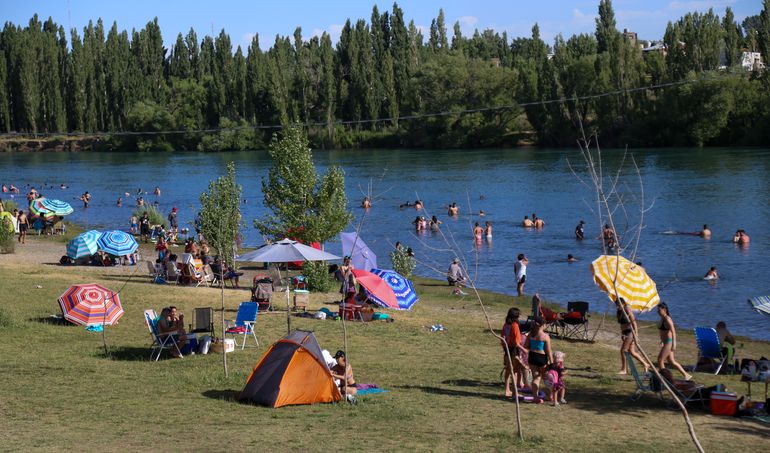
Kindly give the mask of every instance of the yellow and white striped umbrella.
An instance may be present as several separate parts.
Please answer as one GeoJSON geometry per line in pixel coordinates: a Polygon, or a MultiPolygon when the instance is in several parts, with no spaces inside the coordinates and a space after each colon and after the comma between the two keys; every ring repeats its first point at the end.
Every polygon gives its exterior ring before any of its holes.
{"type": "Polygon", "coordinates": [[[591,268],[594,280],[601,290],[607,293],[611,300],[616,301],[616,295],[626,300],[633,310],[645,312],[655,307],[660,301],[655,282],[646,274],[645,270],[622,256],[603,255],[592,262],[591,268]]]}

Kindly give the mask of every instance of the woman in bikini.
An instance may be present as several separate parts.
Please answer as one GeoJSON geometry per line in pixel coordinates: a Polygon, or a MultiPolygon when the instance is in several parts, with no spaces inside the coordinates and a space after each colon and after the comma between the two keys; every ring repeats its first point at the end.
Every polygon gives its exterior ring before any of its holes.
{"type": "Polygon", "coordinates": [[[686,380],[690,380],[691,376],[684,369],[675,359],[674,353],[676,349],[676,332],[674,323],[669,313],[668,305],[664,302],[660,302],[657,308],[660,319],[658,326],[661,342],[661,349],[658,358],[658,369],[664,369],[667,361],[682,374],[686,380]]]}
{"type": "Polygon", "coordinates": [[[491,239],[492,237],[492,229],[491,222],[487,221],[485,224],[484,231],[484,233],[487,239],[491,239]]]}
{"type": "Polygon", "coordinates": [[[531,386],[534,402],[541,405],[543,401],[538,395],[540,380],[546,375],[548,363],[552,363],[551,343],[549,335],[543,331],[542,327],[544,323],[543,318],[537,317],[533,320],[531,329],[525,341],[524,349],[528,350],[528,363],[533,374],[531,386]]]}
{"type": "Polygon", "coordinates": [[[636,349],[636,345],[632,333],[632,329],[638,332],[636,320],[630,307],[623,298],[619,298],[619,300],[616,304],[616,317],[621,329],[621,338],[622,342],[620,351],[621,361],[621,368],[618,374],[623,375],[628,374],[628,366],[626,353],[630,353],[632,357],[644,365],[645,373],[648,369],[648,366],[636,349]]]}
{"type": "Polygon", "coordinates": [[[479,222],[475,222],[475,225],[473,230],[473,234],[476,242],[481,242],[484,230],[480,227],[479,222]]]}

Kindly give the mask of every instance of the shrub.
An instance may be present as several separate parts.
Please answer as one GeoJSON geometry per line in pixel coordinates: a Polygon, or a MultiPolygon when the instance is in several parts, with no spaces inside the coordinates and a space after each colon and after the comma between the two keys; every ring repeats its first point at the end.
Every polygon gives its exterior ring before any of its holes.
{"type": "Polygon", "coordinates": [[[166,226],[166,216],[159,211],[158,208],[152,205],[146,205],[144,206],[136,207],[133,212],[133,215],[140,219],[145,211],[148,213],[150,221],[150,225],[162,225],[165,230],[166,226]]]}
{"type": "Polygon", "coordinates": [[[16,201],[12,200],[3,200],[3,204],[5,212],[10,212],[12,213],[14,209],[18,209],[18,204],[16,201]]]}
{"type": "Polygon", "coordinates": [[[13,317],[4,309],[0,306],[0,327],[8,328],[15,327],[17,323],[13,317]]]}
{"type": "Polygon", "coordinates": [[[411,278],[412,275],[416,266],[416,261],[414,257],[407,254],[405,246],[400,249],[391,252],[390,256],[393,267],[394,270],[406,278],[411,278]]]}
{"type": "Polygon", "coordinates": [[[303,268],[303,273],[306,278],[309,290],[320,292],[328,292],[332,289],[333,281],[330,276],[327,264],[323,261],[311,262],[309,261],[304,263],[303,268]]]}
{"type": "Polygon", "coordinates": [[[9,253],[14,253],[16,240],[15,239],[15,232],[12,221],[9,217],[4,216],[0,218],[0,253],[11,254],[9,253]]]}

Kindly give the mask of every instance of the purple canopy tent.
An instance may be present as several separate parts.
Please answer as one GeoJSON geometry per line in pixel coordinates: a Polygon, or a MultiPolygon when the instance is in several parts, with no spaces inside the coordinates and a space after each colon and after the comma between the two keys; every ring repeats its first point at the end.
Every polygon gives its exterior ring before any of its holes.
{"type": "Polygon", "coordinates": [[[369,270],[377,267],[377,256],[363,241],[359,235],[355,232],[351,232],[349,233],[340,233],[341,237],[343,254],[351,257],[352,263],[356,269],[369,270]]]}

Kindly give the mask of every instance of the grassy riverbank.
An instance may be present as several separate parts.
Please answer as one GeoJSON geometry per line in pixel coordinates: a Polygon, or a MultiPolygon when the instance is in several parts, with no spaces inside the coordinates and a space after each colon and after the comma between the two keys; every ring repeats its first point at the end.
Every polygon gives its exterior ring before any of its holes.
{"type": "MultiPolygon", "coordinates": [[[[344,404],[289,407],[276,410],[234,403],[231,399],[268,345],[287,332],[285,313],[261,315],[257,327],[261,347],[228,354],[230,377],[224,379],[220,355],[194,356],[178,360],[147,361],[150,338],[142,319],[143,309],[175,305],[189,317],[196,306],[220,306],[217,289],[151,285],[144,266],[119,268],[61,267],[55,264],[65,247],[53,239],[33,237],[13,255],[0,255],[0,327],[5,334],[0,346],[0,379],[4,384],[0,405],[4,429],[0,433],[4,450],[71,450],[86,446],[90,450],[222,450],[227,448],[319,451],[344,445],[351,450],[417,450],[510,451],[517,446],[513,403],[502,398],[500,345],[486,330],[485,320],[474,298],[453,296],[443,283],[419,278],[415,284],[422,299],[411,312],[394,312],[395,323],[348,324],[348,347],[358,382],[375,382],[391,392],[363,399],[356,407],[344,404]],[[96,282],[118,290],[126,313],[119,324],[105,330],[111,353],[106,357],[101,347],[101,336],[78,327],[49,324],[46,319],[59,311],[56,299],[72,283],[96,282]],[[425,326],[441,322],[448,331],[432,333],[425,326]],[[347,435],[337,435],[343,426],[347,435]]],[[[569,404],[559,407],[524,405],[521,409],[526,441],[522,446],[566,451],[691,451],[682,415],[652,396],[631,403],[634,385],[630,377],[618,377],[617,326],[609,319],[594,344],[554,340],[554,347],[567,353],[569,404]]],[[[715,417],[693,409],[693,422],[706,451],[753,449],[770,437],[770,427],[747,420],[715,417]]],[[[339,322],[294,318],[294,327],[314,330],[322,347],[334,351],[342,346],[342,328],[339,322]]],[[[507,307],[514,304],[528,311],[528,299],[483,292],[494,327],[500,328],[507,307]]],[[[694,337],[687,331],[680,331],[678,358],[687,365],[695,360],[694,337]]],[[[735,392],[746,392],[736,377],[695,373],[696,380],[705,384],[724,383],[735,392]]],[[[228,289],[226,293],[226,318],[234,318],[238,302],[248,300],[248,291],[228,289]]],[[[742,356],[770,355],[770,344],[743,338],[742,356]]],[[[643,324],[643,344],[650,354],[657,353],[657,332],[643,324]]],[[[332,307],[336,294],[312,294],[311,308],[332,307]]],[[[601,315],[593,315],[590,322],[595,328],[601,315]]]]}

